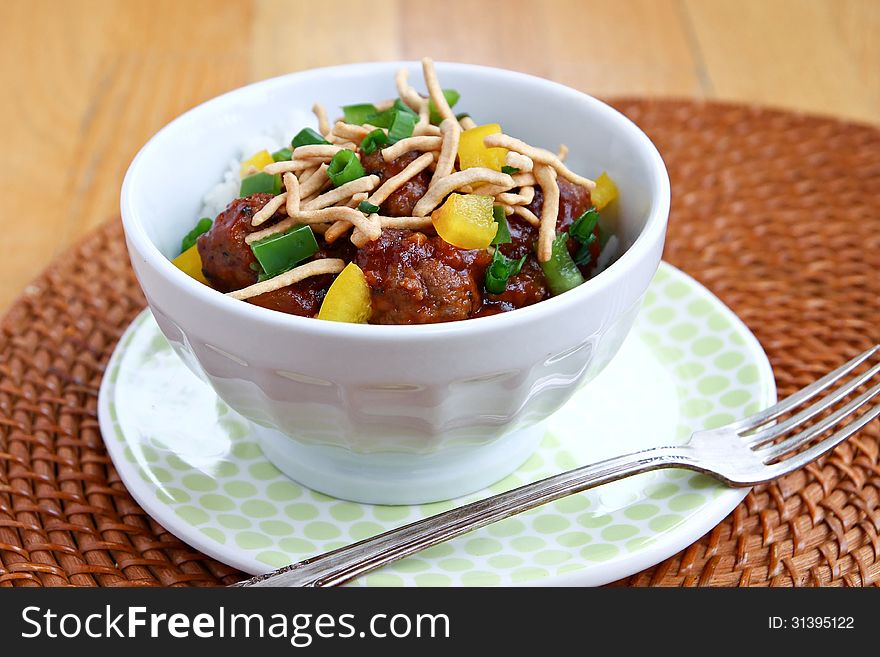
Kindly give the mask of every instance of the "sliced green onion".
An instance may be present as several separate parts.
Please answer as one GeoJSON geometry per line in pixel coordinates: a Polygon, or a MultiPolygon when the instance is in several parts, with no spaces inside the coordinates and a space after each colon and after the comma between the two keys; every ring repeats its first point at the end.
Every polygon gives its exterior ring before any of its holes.
{"type": "Polygon", "coordinates": [[[358,206],[358,210],[367,214],[376,214],[379,210],[379,206],[372,204],[367,201],[361,201],[358,206]]]}
{"type": "Polygon", "coordinates": [[[318,245],[310,225],[300,225],[287,232],[273,235],[251,244],[252,252],[261,266],[267,278],[273,277],[296,266],[300,262],[313,255],[318,251],[318,245]]]}
{"type": "Polygon", "coordinates": [[[365,123],[371,124],[381,128],[390,128],[397,114],[402,113],[411,115],[418,120],[418,114],[414,111],[400,99],[398,98],[390,108],[373,114],[366,117],[365,123]]]}
{"type": "Polygon", "coordinates": [[[508,279],[513,276],[519,273],[527,257],[526,254],[517,260],[508,258],[501,253],[500,249],[496,249],[492,261],[486,270],[485,279],[485,286],[487,291],[494,294],[501,294],[506,290],[508,279]]]}
{"type": "Polygon", "coordinates": [[[347,105],[342,107],[345,122],[360,125],[366,122],[369,116],[377,114],[377,109],[374,104],[367,103],[359,104],[347,105]]]}
{"type": "Polygon", "coordinates": [[[590,263],[592,256],[589,244],[582,244],[576,253],[574,257],[574,261],[576,265],[580,266],[584,266],[590,263]]]}
{"type": "Polygon", "coordinates": [[[288,161],[292,159],[292,150],[286,147],[272,153],[273,161],[277,162],[284,161],[288,161]]]}
{"type": "Polygon", "coordinates": [[[391,109],[399,112],[403,112],[408,114],[412,114],[418,121],[418,113],[410,107],[402,100],[399,98],[394,101],[391,109]]]}
{"type": "Polygon", "coordinates": [[[257,193],[270,193],[274,195],[279,194],[282,186],[281,174],[271,175],[263,172],[259,172],[241,180],[240,191],[239,197],[247,197],[257,193]]]}
{"type": "Polygon", "coordinates": [[[347,149],[343,149],[335,154],[332,159],[327,170],[327,174],[335,188],[344,184],[364,176],[366,172],[354,152],[347,149]]]}
{"type": "Polygon", "coordinates": [[[512,239],[509,231],[509,227],[504,210],[503,206],[495,205],[493,208],[493,218],[498,225],[498,228],[494,237],[490,244],[494,245],[511,243],[512,239]]]}
{"type": "Polygon", "coordinates": [[[418,118],[417,114],[398,111],[394,117],[388,132],[388,141],[393,144],[401,140],[412,136],[418,118]]]}
{"type": "Polygon", "coordinates": [[[599,213],[594,206],[585,212],[577,219],[572,224],[569,230],[572,237],[582,244],[587,245],[591,244],[595,239],[594,231],[600,217],[599,213]]]}
{"type": "MultiPolygon", "coordinates": [[[[460,94],[457,90],[451,89],[443,89],[442,92],[450,108],[451,108],[457,103],[460,98],[460,94]]],[[[430,122],[435,125],[440,123],[443,117],[439,113],[434,103],[431,99],[429,102],[430,122]]]]}
{"type": "Polygon", "coordinates": [[[304,128],[292,139],[291,144],[292,148],[296,148],[300,146],[309,145],[325,145],[330,143],[323,138],[324,137],[312,128],[304,128]]]}
{"type": "Polygon", "coordinates": [[[367,117],[366,122],[379,128],[388,128],[388,143],[394,143],[399,140],[408,137],[412,135],[413,129],[418,120],[418,115],[401,101],[398,99],[392,107],[367,117]]]}
{"type": "Polygon", "coordinates": [[[551,255],[549,260],[540,264],[551,292],[555,296],[570,290],[586,281],[568,251],[567,243],[569,235],[565,232],[558,235],[553,241],[551,255]]]}
{"type": "Polygon", "coordinates": [[[379,128],[389,128],[398,110],[392,107],[380,112],[374,113],[365,117],[364,123],[368,123],[379,128]]]}
{"type": "Polygon", "coordinates": [[[519,173],[520,169],[513,167],[505,165],[501,167],[501,172],[507,174],[512,175],[518,173],[519,173]]]}
{"type": "Polygon", "coordinates": [[[394,102],[392,107],[405,112],[411,113],[418,116],[418,112],[414,110],[401,99],[397,98],[394,102]]]}
{"type": "Polygon", "coordinates": [[[198,237],[210,230],[213,222],[210,218],[205,217],[200,219],[192,230],[183,237],[181,244],[181,252],[186,251],[196,244],[198,237]]]}
{"type": "Polygon", "coordinates": [[[389,144],[389,140],[387,135],[384,130],[377,128],[366,135],[361,142],[361,151],[369,155],[376,151],[379,147],[384,146],[389,144]]]}

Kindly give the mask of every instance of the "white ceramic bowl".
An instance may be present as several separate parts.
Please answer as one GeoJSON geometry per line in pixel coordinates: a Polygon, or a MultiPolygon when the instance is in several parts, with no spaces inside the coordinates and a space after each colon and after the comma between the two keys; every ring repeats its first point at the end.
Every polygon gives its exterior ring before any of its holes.
{"type": "Polygon", "coordinates": [[[132,162],[122,188],[121,209],[131,261],[160,328],[191,370],[211,384],[224,402],[252,421],[266,455],[289,476],[330,495],[374,503],[416,503],[447,498],[474,491],[505,476],[526,459],[541,437],[543,421],[608,364],[629,331],[661,256],[670,201],[668,174],[655,146],[632,122],[602,102],[559,84],[515,72],[461,64],[437,64],[441,84],[461,91],[460,107],[481,123],[500,122],[505,132],[554,150],[562,141],[570,147],[569,167],[589,177],[607,170],[620,189],[614,228],[624,252],[608,269],[571,292],[510,313],[451,323],[414,326],[349,325],[287,315],[228,298],[186,276],[171,264],[182,237],[196,221],[203,195],[217,183],[243,143],[287,120],[292,110],[307,125],[315,125],[309,108],[318,100],[334,115],[339,105],[394,97],[394,72],[407,65],[418,87],[420,68],[416,63],[382,62],[310,70],[253,84],[206,102],[172,121],[147,143],[132,162]]]}

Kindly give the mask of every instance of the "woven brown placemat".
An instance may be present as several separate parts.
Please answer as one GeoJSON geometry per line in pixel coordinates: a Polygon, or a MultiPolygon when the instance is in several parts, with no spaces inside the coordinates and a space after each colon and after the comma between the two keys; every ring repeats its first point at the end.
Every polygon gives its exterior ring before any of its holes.
{"type": "MultiPolygon", "coordinates": [[[[781,395],[789,394],[880,339],[880,129],[826,119],[737,106],[670,101],[617,100],[615,104],[651,135],[666,160],[672,180],[673,203],[665,258],[705,284],[746,322],[768,352],[781,395]]],[[[242,574],[187,547],[154,521],[131,499],[104,450],[96,415],[97,394],[104,367],[122,331],[145,304],[129,265],[119,222],[111,222],[86,239],[25,290],[2,322],[0,341],[0,586],[218,585],[236,582],[242,574]]],[[[877,585],[880,581],[880,421],[874,423],[815,465],[751,492],[727,519],[692,546],[653,568],[617,583],[632,585],[877,585]]]]}

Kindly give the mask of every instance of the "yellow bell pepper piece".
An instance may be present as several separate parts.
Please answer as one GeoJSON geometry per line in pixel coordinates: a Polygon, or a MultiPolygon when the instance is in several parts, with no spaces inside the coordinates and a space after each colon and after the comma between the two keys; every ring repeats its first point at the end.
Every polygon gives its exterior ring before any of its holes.
{"type": "Polygon", "coordinates": [[[451,194],[443,205],[432,214],[432,222],[439,236],[448,243],[463,249],[482,249],[489,246],[498,229],[498,225],[493,219],[493,198],[489,196],[473,195],[451,194]]]}
{"type": "Polygon", "coordinates": [[[202,271],[202,263],[197,245],[194,245],[172,260],[172,264],[191,277],[206,285],[210,284],[205,278],[202,271]]]}
{"type": "Polygon", "coordinates": [[[484,167],[498,171],[504,166],[507,153],[507,149],[498,147],[488,148],[484,145],[483,141],[486,136],[503,132],[499,124],[489,124],[465,130],[461,134],[458,149],[459,163],[462,170],[473,167],[484,167]]]}
{"type": "Polygon", "coordinates": [[[337,277],[330,287],[323,301],[316,318],[332,321],[355,323],[366,323],[371,315],[371,300],[370,289],[363,272],[355,263],[349,263],[337,277]]]}
{"type": "Polygon", "coordinates": [[[606,206],[618,197],[618,190],[616,185],[612,179],[604,172],[596,179],[596,187],[591,193],[591,203],[600,211],[606,206]]]}
{"type": "Polygon", "coordinates": [[[241,163],[240,168],[240,177],[244,178],[262,170],[265,166],[274,162],[274,161],[270,153],[266,150],[263,150],[256,153],[241,163]]]}

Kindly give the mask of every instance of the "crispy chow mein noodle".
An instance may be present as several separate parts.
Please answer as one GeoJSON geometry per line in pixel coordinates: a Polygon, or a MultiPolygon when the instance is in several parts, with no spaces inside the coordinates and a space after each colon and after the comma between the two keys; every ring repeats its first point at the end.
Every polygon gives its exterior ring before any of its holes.
{"type": "Polygon", "coordinates": [[[408,152],[413,151],[427,152],[440,151],[443,144],[443,138],[439,136],[413,136],[399,141],[393,145],[387,147],[382,150],[383,159],[389,163],[408,152]]]}
{"type": "Polygon", "coordinates": [[[366,200],[369,195],[367,192],[359,192],[354,194],[346,205],[347,207],[356,208],[361,202],[366,200]]]}
{"type": "Polygon", "coordinates": [[[451,175],[454,169],[461,132],[461,128],[458,122],[453,118],[452,119],[446,118],[440,124],[441,136],[442,144],[439,156],[431,183],[433,184],[441,179],[451,175]]]}
{"type": "Polygon", "coordinates": [[[297,160],[316,159],[330,161],[334,155],[344,149],[342,145],[304,145],[293,150],[292,155],[293,161],[297,160]]]}
{"type": "Polygon", "coordinates": [[[254,214],[251,224],[253,226],[258,226],[270,218],[283,206],[286,204],[287,191],[276,196],[266,203],[264,207],[254,214]]]}
{"type": "Polygon", "coordinates": [[[400,99],[416,112],[420,110],[424,100],[413,87],[408,84],[409,74],[408,69],[403,68],[398,71],[395,77],[395,81],[400,99]]]}
{"type": "Polygon", "coordinates": [[[477,125],[470,116],[464,115],[459,121],[463,130],[473,129],[471,128],[477,127],[477,125]]]}
{"type": "Polygon", "coordinates": [[[300,191],[299,182],[296,176],[291,173],[285,173],[282,178],[286,191],[286,203],[285,208],[288,216],[292,216],[300,210],[300,191]]]}
{"type": "Polygon", "coordinates": [[[231,297],[285,312],[313,317],[367,317],[371,323],[422,323],[463,319],[513,310],[564,292],[598,272],[600,264],[614,258],[602,252],[609,230],[599,225],[599,212],[618,195],[616,188],[605,173],[594,181],[570,170],[564,162],[570,149],[563,143],[555,153],[506,134],[490,115],[484,124],[452,110],[461,94],[442,87],[431,58],[421,60],[424,93],[411,84],[409,69],[400,69],[393,80],[399,97],[342,107],[343,116],[331,123],[322,103],[312,105],[318,129],[303,128],[286,147],[270,155],[266,150],[240,163],[241,193],[212,221],[206,217],[182,243],[199,270],[187,270],[181,255],[174,263],[231,297]],[[369,307],[350,312],[333,304],[356,302],[367,298],[369,307]],[[360,273],[339,275],[353,266],[360,273]],[[351,288],[337,293],[334,286],[351,288]]]}
{"type": "Polygon", "coordinates": [[[340,259],[319,259],[300,266],[279,275],[273,278],[227,294],[233,298],[240,299],[246,299],[257,296],[283,288],[313,276],[318,276],[324,274],[335,274],[341,272],[346,263],[340,259]]]}
{"type": "Polygon", "coordinates": [[[360,125],[350,124],[343,121],[337,121],[333,127],[332,134],[339,138],[355,142],[359,144],[363,139],[372,130],[360,125]]]}
{"type": "Polygon", "coordinates": [[[326,111],[322,104],[316,103],[312,106],[312,110],[316,117],[318,122],[318,129],[321,134],[326,136],[330,131],[330,127],[326,111]]]}
{"type": "Polygon", "coordinates": [[[516,169],[521,173],[528,173],[533,170],[534,164],[531,158],[513,151],[508,151],[506,155],[505,162],[506,166],[516,169]]]}
{"type": "Polygon", "coordinates": [[[322,189],[330,183],[327,173],[329,167],[326,163],[322,163],[308,178],[301,182],[301,187],[300,194],[303,199],[308,198],[315,194],[319,193],[322,189]]]}
{"type": "Polygon", "coordinates": [[[347,202],[353,195],[364,192],[371,192],[379,183],[379,176],[372,175],[356,179],[342,185],[322,194],[304,205],[304,210],[316,210],[332,206],[342,202],[347,202]]]}
{"type": "Polygon", "coordinates": [[[431,58],[426,57],[422,59],[423,71],[425,82],[428,88],[429,96],[441,118],[444,119],[456,120],[441,87],[431,58]]]}
{"type": "Polygon", "coordinates": [[[452,173],[433,182],[427,192],[418,202],[413,211],[413,216],[423,216],[432,210],[450,193],[465,186],[480,182],[512,187],[513,181],[510,175],[506,174],[483,167],[475,167],[452,173]]]}
{"type": "Polygon", "coordinates": [[[537,253],[539,262],[546,262],[550,259],[553,241],[555,237],[555,230],[559,206],[559,188],[556,181],[557,175],[555,169],[544,163],[535,167],[535,175],[541,187],[543,195],[543,202],[540,220],[537,253]]]}
{"type": "Polygon", "coordinates": [[[524,206],[512,206],[513,213],[517,215],[533,226],[537,227],[540,226],[540,219],[530,210],[524,206]]]}
{"type": "Polygon", "coordinates": [[[315,170],[318,162],[310,160],[292,160],[288,161],[282,161],[267,165],[263,168],[262,172],[272,175],[279,174],[283,174],[289,172],[304,173],[310,170],[315,170]]]}

